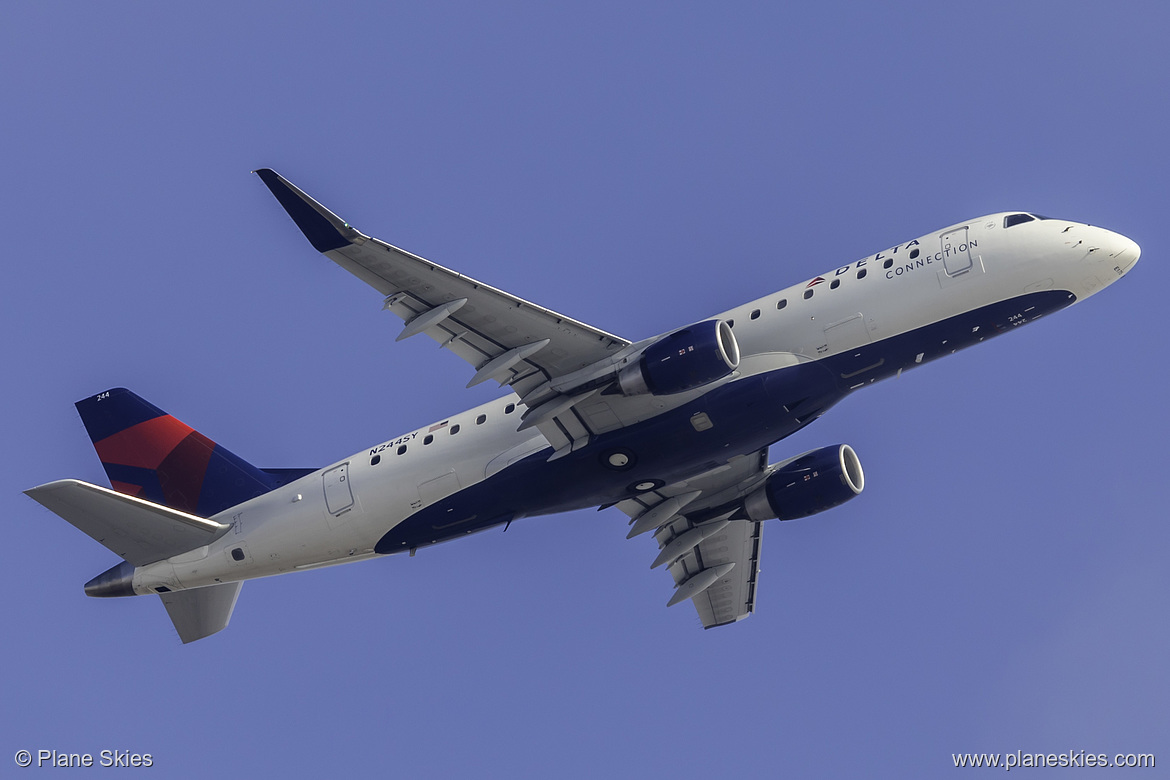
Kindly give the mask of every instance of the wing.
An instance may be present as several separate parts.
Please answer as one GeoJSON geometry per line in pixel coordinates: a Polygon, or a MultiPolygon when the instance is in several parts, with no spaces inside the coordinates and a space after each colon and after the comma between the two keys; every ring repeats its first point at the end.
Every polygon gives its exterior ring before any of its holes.
{"type": "Polygon", "coordinates": [[[767,476],[767,449],[738,458],[688,481],[676,483],[618,503],[617,507],[632,518],[629,538],[652,530],[659,546],[659,554],[652,567],[667,565],[677,587],[667,606],[691,599],[705,628],[729,624],[747,617],[754,609],[762,536],[762,523],[745,519],[742,511],[743,499],[761,485],[767,476]]]}
{"type": "Polygon", "coordinates": [[[384,307],[405,321],[399,340],[422,332],[475,368],[469,387],[490,379],[510,385],[528,407],[524,427],[538,427],[563,455],[587,442],[593,430],[575,407],[594,394],[577,383],[571,390],[555,381],[600,363],[616,362],[630,342],[482,283],[355,230],[301,190],[269,168],[255,171],[316,249],[385,296],[384,307]]]}

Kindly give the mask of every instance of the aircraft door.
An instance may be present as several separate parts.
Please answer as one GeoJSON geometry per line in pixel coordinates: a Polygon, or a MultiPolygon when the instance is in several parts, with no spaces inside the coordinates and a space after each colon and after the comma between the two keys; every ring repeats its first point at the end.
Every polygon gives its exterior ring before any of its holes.
{"type": "Polygon", "coordinates": [[[949,276],[954,277],[967,272],[971,269],[973,263],[970,253],[970,246],[968,240],[968,227],[964,226],[943,234],[940,238],[945,271],[949,276]]]}
{"type": "Polygon", "coordinates": [[[352,507],[354,501],[349,482],[348,467],[349,463],[347,462],[324,472],[323,477],[325,498],[327,507],[330,514],[337,515],[352,507]]]}

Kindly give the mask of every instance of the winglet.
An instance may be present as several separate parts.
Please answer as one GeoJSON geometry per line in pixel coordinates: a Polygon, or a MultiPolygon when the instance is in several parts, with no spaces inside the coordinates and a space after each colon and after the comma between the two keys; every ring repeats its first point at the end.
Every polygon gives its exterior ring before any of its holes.
{"type": "Polygon", "coordinates": [[[323,253],[347,246],[361,234],[315,200],[271,169],[264,168],[254,171],[271,191],[316,250],[323,253]]]}

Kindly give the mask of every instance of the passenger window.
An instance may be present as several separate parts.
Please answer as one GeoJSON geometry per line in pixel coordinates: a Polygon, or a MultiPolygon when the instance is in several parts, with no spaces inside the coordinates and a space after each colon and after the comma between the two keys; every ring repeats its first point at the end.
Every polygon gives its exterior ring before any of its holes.
{"type": "Polygon", "coordinates": [[[863,268],[857,271],[856,279],[860,279],[864,278],[867,274],[867,269],[863,268]]]}
{"type": "Polygon", "coordinates": [[[750,319],[755,320],[759,318],[761,314],[760,310],[756,309],[751,312],[750,319]]]}
{"type": "Polygon", "coordinates": [[[1031,215],[1020,213],[1022,214],[1014,214],[1006,216],[1004,220],[1004,229],[1017,225],[1035,220],[1031,215]]]}
{"type": "Polygon", "coordinates": [[[476,424],[479,425],[485,423],[487,418],[486,415],[482,414],[476,418],[476,424]]]}
{"type": "Polygon", "coordinates": [[[512,414],[515,410],[515,404],[510,403],[505,407],[504,412],[506,414],[512,414]]]}
{"type": "Polygon", "coordinates": [[[434,439],[433,435],[428,434],[424,439],[423,444],[425,445],[423,446],[428,445],[432,443],[434,439]]]}
{"type": "MultiPolygon", "coordinates": [[[[883,264],[883,268],[888,269],[893,265],[893,259],[886,259],[883,264]]],[[[912,252],[911,256],[913,259],[914,255],[912,252]]]]}
{"type": "Polygon", "coordinates": [[[803,297],[807,300],[808,299],[810,299],[813,295],[814,291],[811,289],[807,289],[804,293],[803,297]]]}
{"type": "MultiPolygon", "coordinates": [[[[920,253],[919,249],[916,248],[910,251],[910,259],[916,259],[920,253]]],[[[888,265],[885,267],[889,267],[888,265]]]]}
{"type": "Polygon", "coordinates": [[[450,427],[449,431],[450,435],[454,435],[458,433],[461,427],[457,424],[455,424],[450,427]]]}
{"type": "Polygon", "coordinates": [[[370,461],[370,466],[375,466],[379,464],[381,459],[381,455],[374,455],[370,461]]]}
{"type": "Polygon", "coordinates": [[[830,286],[831,289],[836,289],[840,286],[840,282],[841,283],[839,279],[834,279],[836,280],[833,280],[830,286]]]}
{"type": "Polygon", "coordinates": [[[398,447],[396,451],[398,455],[402,455],[407,451],[407,447],[406,445],[402,445],[398,447]]]}
{"type": "Polygon", "coordinates": [[[780,299],[777,303],[776,308],[779,310],[784,309],[788,303],[786,299],[780,299]]]}

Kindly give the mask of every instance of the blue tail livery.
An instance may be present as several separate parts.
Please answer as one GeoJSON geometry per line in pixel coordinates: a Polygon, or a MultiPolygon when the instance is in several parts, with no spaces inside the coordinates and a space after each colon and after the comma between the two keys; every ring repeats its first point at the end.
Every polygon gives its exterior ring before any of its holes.
{"type": "Polygon", "coordinates": [[[210,517],[223,510],[270,491],[313,469],[299,469],[266,471],[253,466],[192,428],[124,388],[115,388],[77,402],[76,406],[114,490],[200,517],[210,517]]]}

